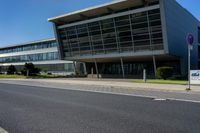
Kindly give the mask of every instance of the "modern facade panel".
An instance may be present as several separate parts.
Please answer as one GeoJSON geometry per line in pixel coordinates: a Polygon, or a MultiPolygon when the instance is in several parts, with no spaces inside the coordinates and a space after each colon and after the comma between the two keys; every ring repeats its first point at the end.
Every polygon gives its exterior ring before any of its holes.
{"type": "MultiPolygon", "coordinates": [[[[140,75],[141,78],[143,69],[147,69],[148,75],[155,75],[156,68],[162,66],[170,66],[174,68],[174,75],[185,75],[187,72],[187,45],[185,39],[188,33],[193,33],[195,37],[195,43],[198,43],[198,35],[200,24],[200,22],[184,9],[174,0],[119,0],[106,4],[70,13],[49,19],[49,21],[54,22],[56,36],[59,43],[60,53],[61,58],[67,60],[80,61],[85,63],[86,69],[88,74],[106,75],[127,77],[130,76],[134,77],[140,75]]],[[[198,45],[196,44],[193,49],[192,56],[192,69],[198,69],[198,45]]]]}
{"type": "Polygon", "coordinates": [[[194,35],[195,39],[195,43],[191,52],[191,69],[197,69],[198,67],[198,28],[200,24],[199,20],[198,20],[190,13],[185,9],[178,4],[178,3],[173,0],[166,0],[168,1],[162,0],[161,2],[163,5],[163,12],[165,13],[166,31],[167,32],[166,36],[168,41],[166,43],[168,47],[170,55],[176,55],[174,56],[180,57],[181,66],[182,66],[181,70],[187,72],[187,68],[188,64],[187,60],[188,56],[188,45],[186,41],[186,36],[190,33],[192,33],[194,35]]]}
{"type": "Polygon", "coordinates": [[[64,49],[64,58],[67,59],[71,57],[77,57],[87,55],[104,54],[115,53],[144,51],[147,50],[163,50],[163,45],[162,32],[160,14],[160,8],[133,14],[129,14],[117,17],[106,19],[102,19],[102,20],[84,24],[64,28],[60,28],[58,30],[62,40],[62,45],[64,49]]]}

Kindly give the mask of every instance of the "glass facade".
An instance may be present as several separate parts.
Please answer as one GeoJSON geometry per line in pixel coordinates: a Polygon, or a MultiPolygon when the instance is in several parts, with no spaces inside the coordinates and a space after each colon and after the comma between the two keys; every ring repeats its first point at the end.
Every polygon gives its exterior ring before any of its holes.
{"type": "MultiPolygon", "coordinates": [[[[73,63],[64,63],[60,64],[36,64],[36,65],[39,69],[40,67],[43,72],[44,70],[50,73],[53,72],[70,72],[68,73],[74,72],[74,67],[73,63]]],[[[0,72],[6,72],[8,68],[8,66],[0,66],[0,72]]],[[[15,66],[18,72],[22,71],[21,70],[24,66],[22,65],[17,65],[15,66]]]]}
{"type": "Polygon", "coordinates": [[[57,44],[55,40],[52,41],[40,42],[26,45],[22,46],[16,46],[8,48],[1,48],[0,50],[0,54],[7,53],[19,52],[26,51],[41,49],[51,48],[53,47],[57,47],[57,44]]]}
{"type": "Polygon", "coordinates": [[[29,44],[16,46],[4,48],[0,49],[0,54],[8,54],[8,55],[0,57],[0,63],[23,62],[27,62],[42,61],[53,60],[57,60],[59,56],[58,57],[58,52],[57,50],[49,52],[48,53],[48,48],[51,48],[56,47],[57,49],[57,44],[55,40],[46,40],[48,41],[43,41],[29,44]],[[25,54],[23,53],[19,55],[19,54],[15,56],[15,53],[19,52],[23,52],[24,51],[30,51],[30,53],[29,54],[25,54]],[[45,51],[42,53],[34,53],[33,50],[40,50],[38,49],[42,49],[45,51]]]}
{"type": "Polygon", "coordinates": [[[72,62],[65,62],[59,61],[59,58],[58,53],[56,40],[49,40],[45,41],[42,41],[28,44],[24,45],[15,46],[11,47],[3,48],[0,49],[0,72],[6,72],[8,68],[9,65],[6,64],[12,64],[16,67],[18,72],[20,72],[23,67],[25,62],[31,62],[41,69],[43,71],[45,71],[55,73],[73,73],[74,71],[74,66],[72,62]],[[50,49],[48,48],[57,48],[55,49],[50,49]],[[33,51],[35,50],[39,50],[40,48],[40,51],[33,51]],[[42,61],[49,61],[43,63],[42,61]],[[39,63],[35,63],[39,61],[41,62],[39,63]],[[25,51],[27,52],[22,52],[25,51]],[[20,52],[22,53],[17,53],[20,52]]]}
{"type": "Polygon", "coordinates": [[[55,71],[53,72],[60,71],[73,72],[74,71],[74,67],[73,63],[64,63],[66,64],[62,63],[64,64],[48,64],[36,65],[40,68],[46,68],[48,72],[49,71],[55,71]]]}
{"type": "MultiPolygon", "coordinates": [[[[128,62],[124,62],[123,66],[124,70],[124,74],[127,76],[134,75],[138,75],[142,76],[144,68],[145,69],[147,70],[147,75],[154,75],[154,69],[152,61],[140,61],[136,62],[130,61],[128,62]]],[[[112,62],[108,63],[98,63],[98,71],[100,74],[117,75],[122,75],[122,71],[120,62],[112,62]]],[[[180,62],[178,61],[172,60],[170,61],[157,61],[156,63],[157,67],[166,66],[170,66],[174,68],[174,73],[180,73],[180,68],[179,70],[180,62]]],[[[95,67],[94,63],[87,63],[86,65],[87,71],[90,75],[92,73],[91,70],[93,69],[96,74],[95,67]]]]}
{"type": "Polygon", "coordinates": [[[163,44],[162,31],[161,22],[160,9],[155,9],[153,10],[146,11],[138,13],[129,14],[122,16],[106,19],[99,21],[83,24],[65,28],[59,29],[58,30],[61,39],[61,43],[63,48],[64,53],[64,57],[69,57],[89,55],[100,54],[118,53],[129,52],[133,52],[151,50],[163,50],[163,44]]]}
{"type": "Polygon", "coordinates": [[[4,63],[15,62],[27,62],[40,61],[55,60],[59,59],[58,58],[58,52],[50,52],[52,53],[48,53],[32,54],[28,55],[12,56],[4,57],[0,57],[0,63],[4,63]]]}

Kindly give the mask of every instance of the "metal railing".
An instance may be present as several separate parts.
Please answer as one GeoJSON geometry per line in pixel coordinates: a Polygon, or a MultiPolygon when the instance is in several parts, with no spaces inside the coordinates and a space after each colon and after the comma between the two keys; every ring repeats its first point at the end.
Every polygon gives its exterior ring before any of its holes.
{"type": "Polygon", "coordinates": [[[113,48],[100,49],[96,50],[90,50],[78,51],[66,52],[66,55],[68,55],[68,57],[71,56],[81,56],[90,55],[105,54],[117,53],[130,52],[138,52],[149,51],[162,50],[164,49],[164,45],[162,44],[157,44],[155,45],[151,45],[135,46],[134,47],[132,46],[127,47],[113,48]]]}

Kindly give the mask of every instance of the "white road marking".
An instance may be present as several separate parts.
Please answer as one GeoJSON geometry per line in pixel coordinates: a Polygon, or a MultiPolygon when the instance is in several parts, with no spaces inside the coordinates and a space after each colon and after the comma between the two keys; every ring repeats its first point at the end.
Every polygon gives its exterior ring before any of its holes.
{"type": "Polygon", "coordinates": [[[168,99],[156,98],[152,100],[159,101],[166,101],[168,99]]]}
{"type": "Polygon", "coordinates": [[[200,103],[200,101],[195,100],[191,100],[181,99],[170,98],[167,100],[179,101],[186,102],[199,103],[200,103]]]}
{"type": "MultiPolygon", "coordinates": [[[[93,92],[105,94],[119,95],[130,96],[139,97],[143,98],[158,99],[157,96],[152,96],[142,95],[132,94],[128,94],[116,92],[106,92],[102,91],[90,90],[74,89],[65,89],[68,90],[82,91],[85,92],[93,92]]],[[[200,103],[200,101],[194,100],[179,99],[173,98],[166,98],[166,100],[177,101],[185,102],[200,103]]],[[[60,89],[62,89],[61,87],[60,89]]]]}

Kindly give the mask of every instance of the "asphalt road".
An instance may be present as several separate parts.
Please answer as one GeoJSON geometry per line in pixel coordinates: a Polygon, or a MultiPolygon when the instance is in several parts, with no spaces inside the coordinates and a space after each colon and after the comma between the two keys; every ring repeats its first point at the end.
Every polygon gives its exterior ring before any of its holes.
{"type": "Polygon", "coordinates": [[[200,104],[196,103],[173,101],[156,101],[152,99],[131,96],[127,96],[86,92],[48,88],[34,87],[6,84],[0,84],[0,127],[4,128],[10,133],[200,133],[200,104]]]}

